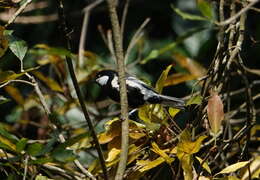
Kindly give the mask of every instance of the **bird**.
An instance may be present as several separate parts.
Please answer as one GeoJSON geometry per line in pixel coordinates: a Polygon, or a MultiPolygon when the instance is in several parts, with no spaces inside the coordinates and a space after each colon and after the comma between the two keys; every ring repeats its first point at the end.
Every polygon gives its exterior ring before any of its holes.
{"type": "MultiPolygon", "coordinates": [[[[144,105],[153,104],[159,104],[184,110],[185,108],[185,103],[182,99],[174,97],[172,97],[160,94],[157,92],[151,87],[144,82],[131,75],[126,73],[126,86],[127,92],[128,104],[130,108],[138,108],[144,105]]],[[[119,81],[118,74],[116,71],[112,70],[103,70],[96,73],[95,81],[102,89],[105,94],[111,99],[117,102],[120,102],[120,98],[119,81]]]]}

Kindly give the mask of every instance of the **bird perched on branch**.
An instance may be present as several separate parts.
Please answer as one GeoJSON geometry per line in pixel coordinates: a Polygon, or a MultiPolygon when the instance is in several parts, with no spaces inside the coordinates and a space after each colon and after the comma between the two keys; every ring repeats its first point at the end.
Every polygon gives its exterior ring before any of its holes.
{"type": "MultiPolygon", "coordinates": [[[[127,95],[129,107],[133,108],[137,108],[143,105],[152,104],[159,104],[168,106],[180,109],[184,109],[185,107],[185,102],[181,99],[173,97],[162,95],[157,92],[142,81],[128,74],[126,74],[126,81],[127,95]]],[[[112,70],[105,70],[98,72],[95,79],[96,83],[100,85],[104,93],[113,100],[117,102],[121,102],[120,101],[119,80],[117,72],[112,70]]]]}

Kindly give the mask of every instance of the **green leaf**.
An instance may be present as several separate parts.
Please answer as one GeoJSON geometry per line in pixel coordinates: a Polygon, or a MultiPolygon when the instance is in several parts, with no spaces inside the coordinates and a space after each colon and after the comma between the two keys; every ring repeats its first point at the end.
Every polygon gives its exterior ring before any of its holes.
{"type": "Polygon", "coordinates": [[[30,164],[44,164],[49,162],[53,162],[53,159],[49,157],[46,158],[46,157],[42,158],[37,158],[36,160],[32,160],[31,159],[30,164]]]}
{"type": "Polygon", "coordinates": [[[201,105],[200,104],[202,103],[202,99],[203,99],[201,95],[197,95],[192,97],[187,101],[187,104],[186,102],[187,106],[193,104],[201,105]]]}
{"type": "Polygon", "coordinates": [[[176,8],[172,5],[171,4],[171,8],[180,16],[184,19],[193,20],[197,20],[201,21],[208,20],[204,17],[200,16],[191,14],[184,12],[177,8],[176,8]]]}
{"type": "Polygon", "coordinates": [[[28,139],[24,138],[20,139],[16,144],[16,150],[19,152],[23,151],[28,141],[28,139]]]}
{"type": "Polygon", "coordinates": [[[25,56],[28,49],[27,43],[23,40],[16,37],[12,35],[8,35],[7,37],[9,42],[9,47],[12,52],[18,57],[21,62],[25,56]]]}
{"type": "Polygon", "coordinates": [[[204,17],[206,17],[211,20],[213,19],[213,8],[211,3],[206,0],[197,0],[197,4],[198,8],[204,17]]]}
{"type": "Polygon", "coordinates": [[[57,149],[53,152],[51,156],[56,160],[62,162],[67,163],[65,162],[70,162],[76,159],[77,157],[73,152],[73,150],[64,149],[60,148],[57,149]]]}
{"type": "Polygon", "coordinates": [[[43,144],[37,143],[33,143],[35,144],[30,144],[26,150],[29,155],[34,156],[39,156],[40,155],[43,148],[43,144]]]}

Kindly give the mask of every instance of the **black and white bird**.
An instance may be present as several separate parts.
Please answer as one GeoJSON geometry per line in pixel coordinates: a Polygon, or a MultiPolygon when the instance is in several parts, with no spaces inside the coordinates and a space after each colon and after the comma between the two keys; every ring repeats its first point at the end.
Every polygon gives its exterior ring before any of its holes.
{"type": "MultiPolygon", "coordinates": [[[[152,104],[159,104],[168,106],[180,109],[184,109],[185,107],[185,102],[181,99],[173,97],[162,95],[158,93],[142,81],[128,74],[126,74],[126,84],[128,101],[129,107],[133,108],[137,108],[143,105],[152,104]]],[[[96,83],[100,85],[104,93],[113,100],[117,102],[121,102],[120,101],[119,80],[117,72],[112,70],[105,70],[98,72],[95,79],[96,83]]]]}

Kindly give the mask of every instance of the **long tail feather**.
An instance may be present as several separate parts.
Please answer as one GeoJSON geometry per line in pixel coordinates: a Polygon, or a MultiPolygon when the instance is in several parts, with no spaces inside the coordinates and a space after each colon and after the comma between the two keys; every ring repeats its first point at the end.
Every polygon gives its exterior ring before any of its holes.
{"type": "Polygon", "coordinates": [[[161,99],[161,104],[164,105],[180,109],[183,109],[184,111],[185,107],[185,103],[182,99],[168,96],[162,95],[160,95],[161,99]]]}

